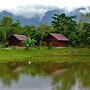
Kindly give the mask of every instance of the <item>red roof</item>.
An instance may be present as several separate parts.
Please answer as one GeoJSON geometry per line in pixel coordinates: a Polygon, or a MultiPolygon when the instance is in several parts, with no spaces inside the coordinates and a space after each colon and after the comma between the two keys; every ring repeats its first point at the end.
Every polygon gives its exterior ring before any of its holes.
{"type": "Polygon", "coordinates": [[[13,34],[13,36],[17,38],[18,40],[22,41],[26,39],[26,36],[24,35],[13,34]]]}
{"type": "Polygon", "coordinates": [[[51,37],[52,36],[56,39],[60,41],[69,41],[69,39],[67,37],[62,34],[50,33],[51,37]]]}

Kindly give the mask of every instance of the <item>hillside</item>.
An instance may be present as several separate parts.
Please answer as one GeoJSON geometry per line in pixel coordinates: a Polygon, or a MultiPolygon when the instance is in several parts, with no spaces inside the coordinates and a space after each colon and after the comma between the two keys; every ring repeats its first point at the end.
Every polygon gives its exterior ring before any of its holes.
{"type": "MultiPolygon", "coordinates": [[[[43,17],[44,18],[40,18],[37,14],[35,17],[31,18],[27,18],[23,16],[15,15],[10,12],[4,11],[0,12],[0,19],[1,19],[5,16],[10,16],[13,20],[17,20],[18,19],[20,21],[21,25],[36,25],[36,26],[42,23],[46,23],[50,24],[52,20],[53,15],[56,14],[63,13],[67,13],[65,14],[72,16],[70,15],[75,16],[77,16],[78,21],[80,19],[81,11],[84,11],[86,9],[84,8],[79,8],[74,10],[73,10],[70,12],[65,12],[65,10],[63,9],[57,9],[49,11],[47,11],[43,17]]],[[[86,19],[88,18],[83,18],[84,21],[90,21],[89,17],[88,19],[86,19]]]]}

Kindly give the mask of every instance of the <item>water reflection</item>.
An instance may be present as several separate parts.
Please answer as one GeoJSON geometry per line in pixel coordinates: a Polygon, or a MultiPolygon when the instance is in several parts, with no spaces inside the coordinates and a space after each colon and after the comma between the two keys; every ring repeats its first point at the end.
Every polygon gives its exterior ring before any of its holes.
{"type": "Polygon", "coordinates": [[[15,62],[17,63],[13,62],[15,63],[1,63],[0,66],[0,87],[4,90],[3,88],[16,88],[17,84],[19,89],[15,89],[18,90],[21,88],[25,88],[25,90],[26,90],[27,87],[30,90],[32,90],[31,87],[35,90],[36,87],[38,88],[36,90],[41,89],[38,87],[42,87],[41,90],[90,90],[90,64],[88,63],[70,63],[72,64],[64,63],[36,63],[38,62],[30,63],[30,64],[27,62],[15,62]]]}
{"type": "Polygon", "coordinates": [[[90,64],[84,63],[75,63],[73,64],[74,63],[68,65],[68,71],[66,71],[63,75],[59,76],[57,76],[53,77],[52,86],[53,86],[53,90],[90,90],[90,64]]]}

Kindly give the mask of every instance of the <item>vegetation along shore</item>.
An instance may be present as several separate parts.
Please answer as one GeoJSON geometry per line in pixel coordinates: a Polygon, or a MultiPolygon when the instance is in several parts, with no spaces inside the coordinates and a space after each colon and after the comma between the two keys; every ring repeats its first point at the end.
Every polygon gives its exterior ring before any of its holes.
{"type": "Polygon", "coordinates": [[[49,49],[45,47],[41,47],[38,49],[39,48],[24,49],[14,49],[16,48],[10,49],[1,49],[0,52],[0,62],[10,62],[23,61],[27,60],[33,62],[87,62],[85,61],[89,62],[90,60],[90,49],[88,48],[53,48],[49,49]]]}

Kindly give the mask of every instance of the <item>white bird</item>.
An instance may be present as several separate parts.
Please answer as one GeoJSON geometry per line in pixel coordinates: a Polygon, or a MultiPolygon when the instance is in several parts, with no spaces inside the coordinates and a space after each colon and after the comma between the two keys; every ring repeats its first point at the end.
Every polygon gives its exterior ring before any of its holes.
{"type": "Polygon", "coordinates": [[[31,64],[31,61],[27,62],[30,64],[31,64]]]}

